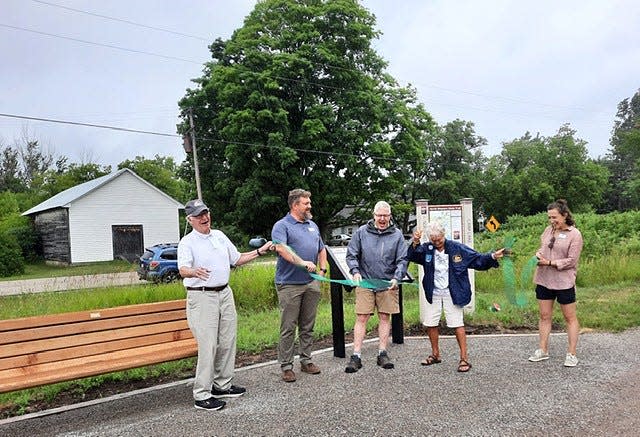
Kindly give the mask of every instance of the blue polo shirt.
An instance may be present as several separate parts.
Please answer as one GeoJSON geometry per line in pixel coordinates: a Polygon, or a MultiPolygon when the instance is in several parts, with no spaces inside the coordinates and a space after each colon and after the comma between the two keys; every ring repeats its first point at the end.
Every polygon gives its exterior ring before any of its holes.
{"type": "MultiPolygon", "coordinates": [[[[274,243],[280,243],[285,244],[291,248],[301,258],[306,261],[311,261],[317,265],[318,254],[324,247],[318,226],[312,220],[306,220],[302,222],[297,221],[289,212],[285,217],[275,223],[272,229],[271,238],[274,243]]],[[[306,284],[314,280],[304,268],[296,266],[288,262],[279,256],[277,260],[275,279],[276,284],[306,284]]]]}

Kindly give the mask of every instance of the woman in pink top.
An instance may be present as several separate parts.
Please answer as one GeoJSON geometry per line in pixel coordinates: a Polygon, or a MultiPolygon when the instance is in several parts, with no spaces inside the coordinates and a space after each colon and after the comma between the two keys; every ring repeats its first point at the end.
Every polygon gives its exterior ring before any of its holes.
{"type": "Polygon", "coordinates": [[[550,224],[541,235],[541,244],[535,256],[539,259],[534,279],[536,286],[536,295],[539,306],[539,348],[529,357],[529,361],[536,362],[549,359],[548,348],[552,322],[553,306],[556,299],[560,305],[567,326],[568,342],[568,349],[565,359],[564,366],[573,367],[577,365],[576,351],[579,332],[579,324],[576,314],[576,301],[575,284],[578,262],[583,245],[583,240],[580,231],[574,227],[575,223],[565,200],[560,199],[548,205],[547,211],[550,224]]]}

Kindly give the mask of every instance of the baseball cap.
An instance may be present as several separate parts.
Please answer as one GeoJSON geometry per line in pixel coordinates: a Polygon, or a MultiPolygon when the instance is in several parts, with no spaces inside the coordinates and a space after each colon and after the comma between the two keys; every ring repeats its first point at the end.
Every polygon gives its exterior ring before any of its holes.
{"type": "Polygon", "coordinates": [[[209,208],[199,199],[195,199],[188,202],[185,206],[185,212],[187,216],[198,216],[204,212],[208,212],[209,208]]]}

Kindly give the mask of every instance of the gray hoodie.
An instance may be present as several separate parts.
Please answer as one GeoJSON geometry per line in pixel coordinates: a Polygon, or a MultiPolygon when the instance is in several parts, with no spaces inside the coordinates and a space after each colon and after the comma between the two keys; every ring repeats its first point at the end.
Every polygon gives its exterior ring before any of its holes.
{"type": "Polygon", "coordinates": [[[379,230],[374,226],[374,221],[370,220],[366,225],[362,225],[353,235],[347,249],[346,261],[351,274],[360,273],[363,279],[381,279],[390,280],[394,278],[399,281],[403,280],[406,270],[408,261],[406,256],[407,248],[401,231],[392,224],[384,230],[379,230]]]}

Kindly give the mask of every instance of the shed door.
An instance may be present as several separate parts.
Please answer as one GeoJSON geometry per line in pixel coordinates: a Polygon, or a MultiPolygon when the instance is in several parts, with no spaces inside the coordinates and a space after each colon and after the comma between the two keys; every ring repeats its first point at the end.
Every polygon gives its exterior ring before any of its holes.
{"type": "Polygon", "coordinates": [[[113,257],[115,259],[125,259],[131,262],[135,261],[144,253],[143,240],[143,225],[112,225],[113,257]]]}

